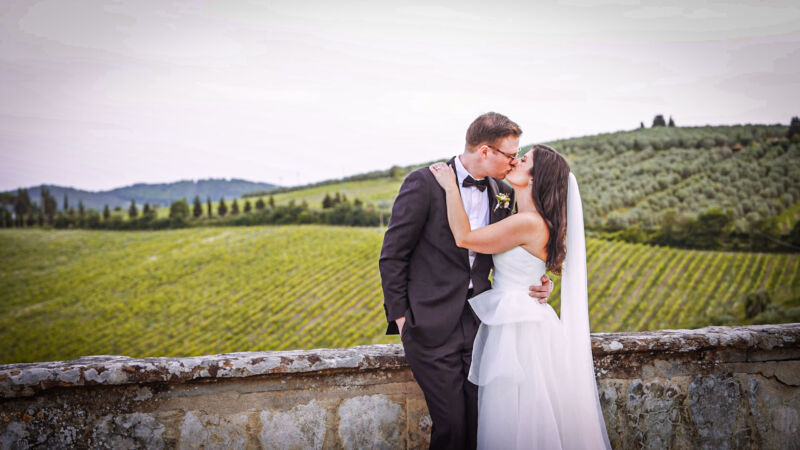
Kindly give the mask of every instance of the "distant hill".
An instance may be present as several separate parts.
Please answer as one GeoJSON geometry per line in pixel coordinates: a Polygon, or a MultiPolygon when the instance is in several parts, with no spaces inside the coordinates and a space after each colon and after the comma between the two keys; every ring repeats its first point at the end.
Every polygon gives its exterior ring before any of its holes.
{"type": "MultiPolygon", "coordinates": [[[[753,232],[775,237],[788,234],[800,217],[800,135],[787,136],[789,129],[786,125],[747,125],[730,126],[660,127],[615,132],[560,140],[548,143],[568,159],[581,187],[586,224],[590,229],[631,230],[635,234],[644,229],[644,234],[624,237],[629,241],[681,246],[677,243],[667,244],[651,235],[663,227],[683,236],[683,231],[693,229],[692,221],[704,221],[703,214],[720,210],[726,214],[726,229],[742,235],[753,232]]],[[[68,193],[72,206],[81,198],[87,206],[98,210],[105,204],[127,206],[132,197],[140,204],[144,202],[166,206],[175,199],[212,196],[212,211],[217,211],[217,202],[222,195],[227,201],[244,197],[253,204],[258,198],[279,205],[306,204],[313,209],[320,209],[325,196],[339,192],[351,200],[357,199],[368,206],[388,214],[404,177],[412,170],[428,163],[403,167],[397,166],[342,178],[286,188],[238,180],[185,181],[168,184],[141,184],[105,192],[90,193],[52,188],[60,209],[64,192],[68,193]],[[99,197],[96,201],[88,201],[88,195],[99,197]]],[[[38,186],[29,193],[35,203],[40,196],[38,186]]],[[[163,218],[170,212],[162,208],[156,213],[163,218]]],[[[453,155],[437,155],[444,159],[453,155]]]]}
{"type": "Polygon", "coordinates": [[[553,143],[554,147],[567,157],[581,185],[585,216],[590,226],[612,225],[626,227],[638,224],[648,227],[661,225],[669,214],[691,219],[714,207],[727,211],[732,215],[736,229],[743,230],[763,219],[777,217],[800,202],[800,142],[786,137],[788,127],[783,125],[736,125],[731,126],[677,127],[660,127],[562,140],[553,143]]]}
{"type": "MultiPolygon", "coordinates": [[[[81,200],[86,208],[102,210],[105,204],[112,208],[116,206],[126,207],[133,199],[140,206],[146,202],[158,206],[166,206],[175,201],[185,197],[190,202],[197,194],[204,202],[206,197],[210,197],[215,201],[221,197],[230,198],[237,198],[254,191],[268,191],[280,187],[274,184],[254,182],[241,179],[204,179],[200,180],[185,180],[169,183],[139,183],[106,191],[99,191],[95,192],[53,185],[45,185],[57,200],[59,211],[62,207],[65,193],[70,206],[75,207],[81,200]]],[[[41,195],[41,185],[28,188],[29,195],[32,200],[39,203],[41,195]]],[[[8,191],[8,193],[15,194],[16,190],[8,191]]]]}
{"type": "MultiPolygon", "coordinates": [[[[786,137],[788,127],[784,125],[735,125],[730,126],[676,127],[660,127],[617,132],[562,140],[547,143],[567,157],[580,184],[587,224],[591,227],[613,226],[628,227],[640,224],[646,227],[660,227],[665,216],[671,213],[681,218],[693,218],[714,207],[730,212],[737,230],[744,231],[762,219],[777,218],[784,233],[792,227],[800,213],[800,142],[786,137]]],[[[406,167],[391,175],[386,171],[358,175],[345,180],[336,180],[276,191],[273,199],[278,205],[305,201],[318,209],[326,193],[341,192],[351,198],[358,198],[385,210],[390,209],[405,174],[421,165],[406,167]]]]}

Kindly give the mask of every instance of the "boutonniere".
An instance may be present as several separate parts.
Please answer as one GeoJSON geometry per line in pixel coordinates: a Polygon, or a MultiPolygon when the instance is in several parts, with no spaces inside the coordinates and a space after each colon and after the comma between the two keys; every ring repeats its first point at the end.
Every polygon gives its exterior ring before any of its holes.
{"type": "Polygon", "coordinates": [[[499,208],[501,208],[508,209],[510,204],[510,198],[508,194],[502,193],[500,193],[495,196],[497,201],[493,211],[495,211],[499,208]]]}

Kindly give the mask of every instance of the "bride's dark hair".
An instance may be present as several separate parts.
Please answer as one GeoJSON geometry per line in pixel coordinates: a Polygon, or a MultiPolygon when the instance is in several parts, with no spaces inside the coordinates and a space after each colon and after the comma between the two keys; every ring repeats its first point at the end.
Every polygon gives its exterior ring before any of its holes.
{"type": "Polygon", "coordinates": [[[565,158],[549,146],[538,144],[532,147],[531,152],[533,159],[533,165],[530,171],[533,182],[533,188],[532,197],[537,210],[544,220],[549,230],[549,238],[547,244],[547,255],[546,266],[547,270],[557,275],[561,274],[562,264],[566,256],[567,198],[570,168],[565,158]]]}

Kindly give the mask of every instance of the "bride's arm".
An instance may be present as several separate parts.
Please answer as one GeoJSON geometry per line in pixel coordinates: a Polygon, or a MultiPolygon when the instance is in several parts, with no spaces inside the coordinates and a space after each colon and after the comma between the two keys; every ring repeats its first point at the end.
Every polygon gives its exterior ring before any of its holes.
{"type": "Polygon", "coordinates": [[[460,196],[460,191],[455,180],[455,174],[452,168],[444,163],[431,165],[431,171],[446,193],[447,214],[449,225],[458,247],[470,249],[478,253],[489,254],[499,253],[527,243],[525,239],[529,236],[529,232],[535,225],[535,217],[529,214],[517,214],[492,224],[472,230],[460,196]]]}

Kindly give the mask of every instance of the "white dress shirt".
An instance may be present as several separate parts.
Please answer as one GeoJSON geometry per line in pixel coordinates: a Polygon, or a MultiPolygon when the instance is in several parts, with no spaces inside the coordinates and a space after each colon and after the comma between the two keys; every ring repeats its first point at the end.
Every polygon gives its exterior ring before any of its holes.
{"type": "MultiPolygon", "coordinates": [[[[454,160],[458,185],[459,186],[463,205],[469,219],[471,231],[489,224],[489,188],[482,192],[476,187],[463,187],[462,184],[467,175],[472,176],[463,165],[460,160],[460,156],[456,156],[454,160]]],[[[469,258],[470,268],[474,263],[476,253],[469,249],[469,258]]],[[[473,287],[473,281],[470,279],[469,289],[473,287]]]]}

